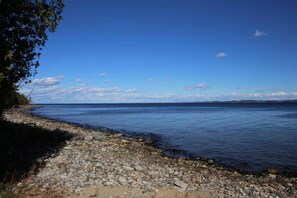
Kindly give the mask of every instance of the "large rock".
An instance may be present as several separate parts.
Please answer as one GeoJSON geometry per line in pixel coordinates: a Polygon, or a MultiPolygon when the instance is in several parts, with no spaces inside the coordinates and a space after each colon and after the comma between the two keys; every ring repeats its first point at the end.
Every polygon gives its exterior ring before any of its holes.
{"type": "Polygon", "coordinates": [[[268,174],[268,177],[272,179],[276,179],[277,175],[273,174],[268,174]]]}
{"type": "Polygon", "coordinates": [[[214,161],[210,159],[208,160],[207,161],[208,164],[213,164],[214,162],[214,161]]]}
{"type": "Polygon", "coordinates": [[[91,135],[86,135],[88,136],[85,136],[84,140],[89,141],[93,140],[95,138],[91,135]]]}
{"type": "Polygon", "coordinates": [[[144,169],[139,165],[136,165],[134,168],[136,169],[134,170],[141,171],[144,169]]]}
{"type": "Polygon", "coordinates": [[[93,132],[92,135],[95,140],[97,140],[101,141],[106,139],[106,135],[102,133],[98,132],[93,132]]]}
{"type": "Polygon", "coordinates": [[[279,172],[279,169],[275,168],[268,168],[267,171],[269,174],[279,174],[280,170],[279,172]]]}
{"type": "Polygon", "coordinates": [[[128,171],[133,171],[135,169],[129,166],[123,166],[123,170],[124,169],[128,171]]]}
{"type": "Polygon", "coordinates": [[[178,187],[182,190],[185,191],[188,185],[182,181],[178,180],[177,179],[174,183],[174,185],[178,187]]]}

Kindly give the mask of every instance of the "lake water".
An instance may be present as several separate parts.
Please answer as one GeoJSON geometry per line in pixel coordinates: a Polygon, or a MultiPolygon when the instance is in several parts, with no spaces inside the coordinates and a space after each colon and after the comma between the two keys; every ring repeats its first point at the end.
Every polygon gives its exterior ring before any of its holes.
{"type": "Polygon", "coordinates": [[[141,136],[155,141],[157,145],[165,150],[168,155],[175,156],[184,155],[192,157],[202,156],[215,160],[215,162],[225,166],[246,172],[250,172],[259,173],[264,171],[269,167],[275,167],[280,169],[284,173],[297,173],[297,104],[248,104],[208,103],[186,103],[184,104],[178,103],[160,104],[71,104],[45,105],[41,108],[34,109],[32,113],[49,118],[85,125],[101,129],[113,129],[126,135],[141,136]]]}

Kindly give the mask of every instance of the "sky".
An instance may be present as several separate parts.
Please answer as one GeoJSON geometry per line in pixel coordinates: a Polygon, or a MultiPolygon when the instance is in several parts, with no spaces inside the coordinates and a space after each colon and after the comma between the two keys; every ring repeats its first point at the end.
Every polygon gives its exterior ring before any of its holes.
{"type": "Polygon", "coordinates": [[[38,74],[31,78],[33,83],[21,85],[20,92],[31,96],[34,103],[110,103],[151,102],[179,102],[253,99],[257,100],[270,99],[297,99],[297,1],[293,0],[215,0],[90,0],[86,1],[78,0],[64,0],[65,6],[62,20],[55,33],[49,33],[49,38],[42,52],[38,74]]]}

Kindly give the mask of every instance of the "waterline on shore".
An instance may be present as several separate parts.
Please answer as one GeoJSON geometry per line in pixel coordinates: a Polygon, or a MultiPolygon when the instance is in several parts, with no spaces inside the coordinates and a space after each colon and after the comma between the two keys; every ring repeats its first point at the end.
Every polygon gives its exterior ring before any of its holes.
{"type": "MultiPolygon", "coordinates": [[[[182,197],[189,196],[193,193],[203,194],[203,197],[220,197],[224,196],[233,197],[242,197],[246,196],[259,197],[279,196],[280,197],[296,197],[297,182],[296,178],[287,178],[279,175],[269,174],[261,176],[257,176],[248,174],[241,174],[235,171],[229,171],[212,165],[206,162],[198,161],[193,161],[181,158],[177,159],[168,158],[162,156],[163,150],[155,148],[139,139],[124,137],[118,134],[106,133],[65,123],[41,118],[25,114],[18,110],[13,110],[5,115],[5,119],[11,122],[41,127],[48,130],[53,130],[60,129],[76,136],[66,143],[65,147],[56,154],[43,160],[44,167],[39,170],[37,174],[30,177],[18,184],[20,193],[26,194],[28,192],[39,195],[45,192],[44,190],[49,189],[56,192],[64,192],[70,197],[75,197],[91,188],[98,194],[98,190],[103,187],[112,188],[121,188],[123,187],[140,189],[139,193],[137,197],[155,197],[158,193],[171,189],[183,192],[182,197]]],[[[127,197],[135,196],[128,191],[127,197]]]]}
{"type": "Polygon", "coordinates": [[[46,105],[42,108],[36,109],[33,113],[44,117],[72,123],[102,131],[121,133],[128,137],[139,137],[151,141],[156,146],[163,149],[168,156],[175,157],[184,157],[194,159],[198,157],[209,158],[215,161],[215,163],[231,169],[235,169],[242,172],[261,174],[265,172],[267,168],[274,167],[280,169],[282,174],[293,175],[297,175],[297,156],[295,151],[297,148],[293,140],[296,135],[296,125],[292,118],[283,118],[279,119],[279,115],[281,115],[296,111],[296,104],[212,104],[90,104],[86,105],[76,104],[70,105],[64,104],[62,105],[46,105]]]}

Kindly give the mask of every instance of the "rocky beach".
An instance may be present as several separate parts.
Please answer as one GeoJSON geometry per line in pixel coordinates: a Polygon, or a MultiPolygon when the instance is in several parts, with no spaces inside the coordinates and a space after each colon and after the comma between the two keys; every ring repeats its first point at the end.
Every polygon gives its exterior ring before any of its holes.
{"type": "Polygon", "coordinates": [[[20,181],[14,188],[14,192],[22,197],[297,197],[297,178],[278,175],[278,171],[272,169],[266,174],[260,175],[244,174],[214,165],[213,160],[191,160],[183,158],[175,159],[163,156],[163,150],[156,148],[142,139],[125,137],[119,134],[104,132],[71,124],[33,116],[26,112],[30,107],[24,108],[14,108],[4,113],[4,119],[8,122],[46,129],[49,133],[59,131],[65,132],[71,136],[62,147],[49,155],[39,157],[36,161],[38,169],[20,181]]]}

